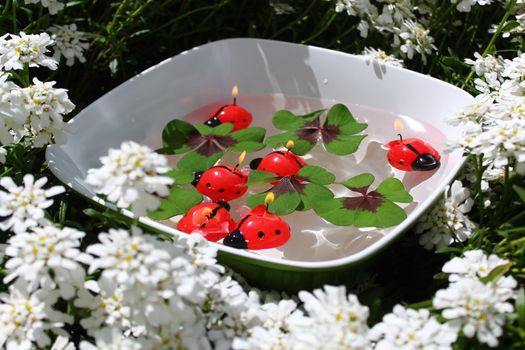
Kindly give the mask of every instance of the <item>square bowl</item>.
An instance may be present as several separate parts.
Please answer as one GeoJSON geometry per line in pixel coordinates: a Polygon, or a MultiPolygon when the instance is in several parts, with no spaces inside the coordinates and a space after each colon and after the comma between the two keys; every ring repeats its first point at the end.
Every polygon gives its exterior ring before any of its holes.
{"type": "MultiPolygon", "coordinates": [[[[468,93],[442,81],[402,68],[387,66],[356,56],[321,48],[259,39],[228,39],[200,46],[168,59],[146,70],[107,93],[82,111],[74,119],[76,133],[69,136],[67,144],[49,146],[46,153],[50,169],[59,179],[81,195],[101,205],[117,210],[115,206],[100,199],[85,181],[87,169],[100,167],[99,158],[107,153],[110,148],[118,148],[123,141],[131,140],[154,147],[159,146],[159,136],[164,126],[174,118],[205,120],[208,112],[229,99],[231,87],[236,84],[240,86],[239,102],[254,114],[254,125],[267,126],[271,135],[271,116],[276,110],[285,108],[297,113],[308,112],[340,102],[350,107],[359,120],[369,122],[367,143],[356,154],[342,160],[325,159],[325,167],[356,175],[355,170],[372,172],[380,179],[395,175],[401,179],[416,201],[405,209],[409,215],[401,224],[386,230],[373,231],[345,228],[331,235],[315,233],[297,234],[282,249],[256,252],[235,249],[213,242],[219,251],[219,260],[239,272],[250,282],[260,287],[292,291],[303,288],[312,288],[324,283],[345,283],[366,272],[367,263],[411,226],[445,189],[465,161],[459,150],[444,155],[440,169],[431,173],[403,173],[390,169],[380,144],[397,137],[391,121],[398,118],[407,124],[406,137],[422,137],[442,152],[444,143],[458,137],[462,130],[447,124],[446,119],[474,100],[468,93]]],[[[183,234],[172,226],[143,217],[139,221],[152,229],[176,235],[183,234]]],[[[123,215],[132,216],[125,209],[123,215]]],[[[294,232],[293,216],[290,223],[294,232]]],[[[297,224],[304,219],[296,217],[297,224]]]]}

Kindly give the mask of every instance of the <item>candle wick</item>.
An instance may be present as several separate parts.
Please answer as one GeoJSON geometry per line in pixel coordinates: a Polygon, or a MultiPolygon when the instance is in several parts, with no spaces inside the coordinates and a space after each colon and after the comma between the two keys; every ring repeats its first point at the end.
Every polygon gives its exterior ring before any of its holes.
{"type": "Polygon", "coordinates": [[[403,140],[403,138],[401,134],[400,133],[397,134],[399,137],[401,143],[403,140]]]}
{"type": "Polygon", "coordinates": [[[233,99],[233,105],[236,105],[236,101],[237,99],[235,96],[233,99]]]}

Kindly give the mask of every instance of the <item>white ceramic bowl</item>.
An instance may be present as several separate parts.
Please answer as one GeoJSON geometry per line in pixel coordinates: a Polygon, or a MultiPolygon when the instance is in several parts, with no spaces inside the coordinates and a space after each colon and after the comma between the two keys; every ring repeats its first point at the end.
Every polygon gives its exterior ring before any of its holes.
{"type": "MultiPolygon", "coordinates": [[[[373,239],[364,234],[368,242],[355,249],[339,232],[332,249],[315,252],[308,251],[314,243],[307,239],[296,239],[282,255],[271,251],[266,254],[234,249],[216,243],[222,259],[245,273],[283,281],[270,285],[285,288],[291,283],[300,284],[302,277],[295,281],[286,276],[276,277],[276,273],[284,271],[305,276],[315,272],[343,270],[358,266],[390,243],[412,224],[444,190],[465,161],[459,151],[444,156],[441,168],[431,176],[420,173],[416,174],[392,173],[384,158],[380,157],[379,144],[396,137],[391,121],[394,115],[407,121],[406,137],[422,137],[441,150],[443,142],[459,136],[461,130],[447,124],[446,119],[473,100],[469,94],[445,82],[404,69],[368,62],[362,57],[315,47],[257,39],[229,39],[200,46],[166,60],[144,71],[111,91],[80,112],[73,120],[78,132],[69,136],[67,144],[50,146],[46,153],[51,171],[63,182],[82,195],[110,208],[116,209],[97,197],[84,180],[88,169],[101,166],[98,158],[127,140],[153,144],[165,124],[175,117],[194,115],[196,110],[205,110],[230,99],[231,87],[236,83],[240,88],[239,103],[248,108],[254,108],[254,125],[271,125],[271,112],[284,107],[298,112],[310,111],[333,102],[341,102],[350,106],[360,120],[365,119],[369,122],[367,142],[360,152],[348,161],[362,162],[360,170],[371,171],[382,177],[393,175],[402,179],[417,203],[407,208],[408,218],[398,226],[382,232],[373,239]],[[270,96],[271,103],[260,107],[260,96],[270,96]]],[[[141,222],[153,228],[177,235],[182,234],[173,228],[142,217],[141,222]]],[[[345,163],[336,163],[334,168],[344,168],[345,163]]]]}

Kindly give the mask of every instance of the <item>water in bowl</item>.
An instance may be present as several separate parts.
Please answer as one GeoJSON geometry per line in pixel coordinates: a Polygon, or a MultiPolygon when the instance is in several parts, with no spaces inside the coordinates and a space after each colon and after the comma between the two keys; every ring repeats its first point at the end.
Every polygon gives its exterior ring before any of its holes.
{"type": "MultiPolygon", "coordinates": [[[[344,103],[358,121],[368,123],[368,128],[364,131],[367,135],[357,152],[348,156],[337,156],[326,152],[320,144],[303,158],[310,164],[321,166],[334,173],[339,181],[346,179],[364,172],[371,172],[376,178],[375,185],[387,178],[394,176],[402,181],[407,189],[414,198],[414,202],[404,207],[408,214],[436,188],[440,177],[433,174],[441,170],[430,172],[416,172],[406,173],[392,168],[386,160],[386,151],[381,145],[398,137],[394,125],[395,119],[400,119],[404,126],[403,137],[415,137],[424,139],[440,151],[447,137],[433,126],[419,120],[424,120],[424,116],[410,116],[400,115],[365,106],[335,100],[301,96],[290,96],[279,94],[256,96],[242,96],[237,99],[237,103],[251,112],[254,118],[252,126],[265,127],[268,136],[280,132],[272,124],[272,117],[277,110],[286,109],[298,115],[310,113],[317,110],[326,109],[337,103],[344,103]]],[[[300,261],[323,261],[341,258],[357,253],[387,235],[393,228],[382,229],[370,228],[343,227],[332,225],[316,215],[313,211],[291,213],[283,218],[291,225],[292,237],[284,246],[274,249],[251,251],[255,254],[276,258],[300,261]]],[[[222,100],[206,104],[186,115],[184,119],[193,123],[205,122],[216,108],[225,104],[231,104],[232,100],[222,100]]],[[[242,198],[231,203],[233,216],[237,220],[247,209],[243,204],[250,192],[242,198]]],[[[161,137],[159,133],[143,142],[154,149],[161,147],[161,137]]],[[[266,149],[248,156],[244,164],[248,164],[251,159],[264,156],[272,150],[266,149]]],[[[220,161],[227,164],[235,164],[238,154],[228,154],[220,161]]],[[[332,186],[337,197],[350,192],[341,186],[332,186]]],[[[442,153],[442,168],[446,165],[447,155],[442,153]]],[[[162,222],[174,228],[176,220],[162,222]]],[[[170,157],[171,164],[175,165],[178,157],[170,157]]],[[[251,189],[251,193],[266,189],[260,187],[251,189]]]]}

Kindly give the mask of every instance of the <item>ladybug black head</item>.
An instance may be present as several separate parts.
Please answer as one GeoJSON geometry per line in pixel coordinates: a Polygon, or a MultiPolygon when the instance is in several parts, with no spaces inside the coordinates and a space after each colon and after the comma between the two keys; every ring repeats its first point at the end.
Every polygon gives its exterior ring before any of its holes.
{"type": "Polygon", "coordinates": [[[205,124],[211,127],[215,127],[221,124],[221,121],[215,116],[206,121],[205,124]]]}
{"type": "Polygon", "coordinates": [[[233,231],[226,237],[225,237],[223,241],[224,245],[240,249],[246,249],[247,247],[247,243],[242,233],[237,229],[233,231]]]}
{"type": "Polygon", "coordinates": [[[194,178],[192,182],[190,183],[194,186],[198,186],[196,185],[198,184],[203,173],[202,171],[197,171],[199,172],[195,172],[194,178]]]}
{"type": "Polygon", "coordinates": [[[420,154],[416,160],[412,163],[412,168],[417,171],[428,171],[433,170],[439,167],[440,166],[440,162],[436,157],[431,154],[427,153],[423,153],[425,154],[420,154]]]}
{"type": "Polygon", "coordinates": [[[262,161],[262,158],[256,158],[251,161],[249,165],[252,170],[256,170],[262,161]]]}

